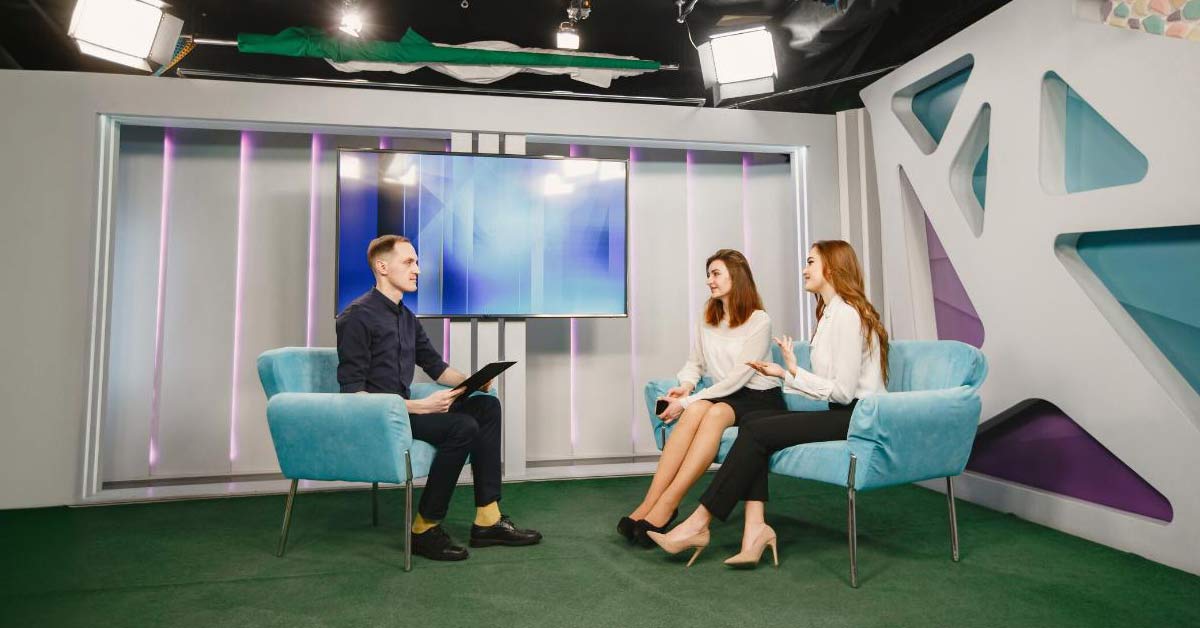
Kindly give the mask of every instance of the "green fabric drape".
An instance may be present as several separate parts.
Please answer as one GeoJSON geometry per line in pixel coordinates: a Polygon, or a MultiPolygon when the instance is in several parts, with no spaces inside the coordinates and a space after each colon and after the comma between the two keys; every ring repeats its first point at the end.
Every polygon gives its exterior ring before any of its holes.
{"type": "Polygon", "coordinates": [[[237,36],[239,52],[300,57],[322,58],[337,62],[364,61],[417,64],[501,65],[516,66],[577,67],[622,70],[659,71],[661,64],[655,61],[591,56],[511,51],[497,51],[435,46],[410,28],[399,42],[344,39],[329,36],[320,29],[305,27],[292,27],[273,35],[242,33],[237,36]]]}

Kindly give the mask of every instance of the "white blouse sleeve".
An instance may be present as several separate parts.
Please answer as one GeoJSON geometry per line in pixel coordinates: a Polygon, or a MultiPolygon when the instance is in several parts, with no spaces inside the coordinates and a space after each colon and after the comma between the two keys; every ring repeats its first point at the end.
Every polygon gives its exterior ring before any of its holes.
{"type": "Polygon", "coordinates": [[[764,313],[745,323],[748,327],[740,352],[734,361],[735,365],[728,376],[701,391],[680,400],[681,405],[685,408],[695,401],[722,397],[733,393],[745,386],[756,372],[745,364],[750,361],[759,360],[769,351],[770,335],[770,317],[764,313]]]}
{"type": "Polygon", "coordinates": [[[832,377],[823,377],[799,367],[795,374],[785,372],[784,393],[800,394],[815,399],[847,404],[853,399],[861,373],[863,356],[865,352],[864,338],[859,315],[852,307],[845,307],[838,315],[825,322],[831,325],[821,339],[830,344],[832,359],[832,377]]]}
{"type": "Polygon", "coordinates": [[[702,330],[697,324],[691,344],[689,356],[683,368],[678,372],[676,376],[682,386],[686,386],[690,385],[693,390],[696,386],[704,373],[705,365],[703,352],[701,344],[701,336],[702,330]]]}

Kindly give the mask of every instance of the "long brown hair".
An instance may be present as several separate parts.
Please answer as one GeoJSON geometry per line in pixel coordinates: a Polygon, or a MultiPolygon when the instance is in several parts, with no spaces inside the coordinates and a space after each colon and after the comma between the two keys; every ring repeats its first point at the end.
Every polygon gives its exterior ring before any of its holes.
{"type": "MultiPolygon", "coordinates": [[[[821,257],[825,279],[830,282],[839,296],[859,313],[869,351],[874,340],[878,340],[880,349],[881,369],[885,385],[888,380],[888,334],[881,321],[878,313],[866,297],[862,274],[856,253],[850,244],[841,240],[824,240],[812,244],[821,257]]],[[[823,315],[826,305],[821,295],[817,294],[816,316],[819,321],[823,315]]]]}
{"type": "MultiPolygon", "coordinates": [[[[764,309],[762,300],[758,292],[748,261],[741,252],[731,249],[720,249],[707,259],[705,265],[706,276],[710,265],[717,260],[723,261],[728,271],[731,282],[731,289],[726,299],[729,305],[729,328],[736,328],[748,320],[755,310],[764,309]]],[[[705,307],[705,323],[715,327],[726,316],[725,307],[721,300],[709,297],[705,307]]]]}

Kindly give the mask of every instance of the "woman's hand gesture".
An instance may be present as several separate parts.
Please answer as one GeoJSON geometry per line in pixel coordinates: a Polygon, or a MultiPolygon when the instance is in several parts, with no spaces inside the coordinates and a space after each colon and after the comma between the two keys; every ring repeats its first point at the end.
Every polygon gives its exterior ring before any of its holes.
{"type": "Polygon", "coordinates": [[[798,366],[794,351],[794,342],[791,336],[785,335],[781,337],[773,338],[774,342],[779,349],[784,363],[789,371],[794,371],[798,366]]]}
{"type": "Polygon", "coordinates": [[[785,374],[783,368],[774,362],[753,361],[745,363],[751,368],[763,375],[771,377],[783,378],[785,374]]]}

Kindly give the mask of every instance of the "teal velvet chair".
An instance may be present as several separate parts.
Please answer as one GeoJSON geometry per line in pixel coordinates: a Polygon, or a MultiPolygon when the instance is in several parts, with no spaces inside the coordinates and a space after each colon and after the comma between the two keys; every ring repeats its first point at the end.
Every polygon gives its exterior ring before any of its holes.
{"type": "MultiPolygon", "coordinates": [[[[965,469],[979,422],[981,406],[978,390],[987,375],[987,358],[973,346],[954,341],[893,341],[889,346],[889,392],[861,399],[855,408],[846,440],[798,445],[777,452],[771,457],[770,469],[772,473],[844,486],[848,489],[848,529],[851,586],[857,587],[856,493],[937,478],[946,478],[952,560],[959,561],[959,548],[952,478],[965,469]]],[[[653,380],[645,386],[645,398],[659,449],[663,446],[672,426],[665,425],[654,413],[655,400],[679,383],[675,379],[653,380]]],[[[811,400],[798,395],[784,395],[790,410],[823,410],[828,404],[811,400]]],[[[716,461],[723,461],[737,435],[737,428],[728,428],[723,435],[716,461]]],[[[805,369],[811,364],[808,343],[796,342],[795,351],[798,363],[805,369]]],[[[782,365],[777,348],[773,348],[773,359],[782,365]]],[[[702,379],[698,390],[709,384],[702,379]]]]}
{"type": "MultiPolygon", "coordinates": [[[[405,517],[404,570],[411,571],[411,537],[413,479],[427,476],[436,450],[432,445],[413,438],[404,399],[398,395],[376,394],[342,394],[336,378],[338,359],[335,349],[290,347],[270,350],[259,356],[257,363],[260,379],[268,399],[267,418],[276,453],[283,475],[292,480],[285,508],[277,555],[282,556],[285,550],[293,505],[299,480],[370,482],[372,486],[372,525],[378,525],[378,484],[405,484],[405,517]]],[[[444,386],[425,383],[412,385],[411,396],[415,399],[424,398],[444,386]]]]}

